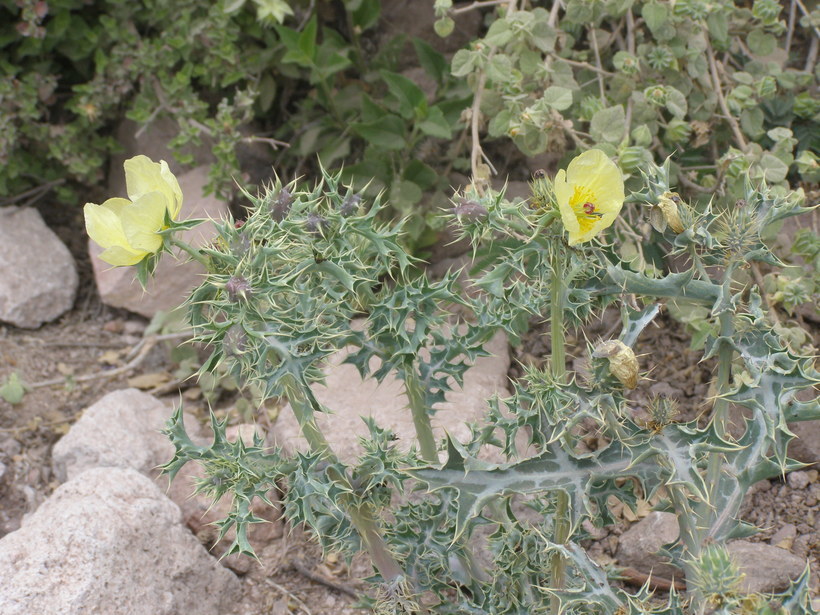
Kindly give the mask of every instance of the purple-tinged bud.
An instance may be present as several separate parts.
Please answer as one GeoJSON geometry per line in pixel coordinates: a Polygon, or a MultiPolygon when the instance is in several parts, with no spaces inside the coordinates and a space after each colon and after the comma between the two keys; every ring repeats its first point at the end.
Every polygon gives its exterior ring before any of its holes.
{"type": "Polygon", "coordinates": [[[343,217],[348,217],[358,212],[361,201],[361,195],[356,194],[346,196],[340,207],[339,211],[343,217]]]}
{"type": "Polygon", "coordinates": [[[235,324],[229,328],[224,337],[222,343],[224,353],[228,356],[237,356],[243,353],[247,348],[247,335],[241,325],[235,324]]]}
{"type": "Polygon", "coordinates": [[[459,199],[458,204],[451,211],[457,216],[471,222],[486,218],[489,214],[488,210],[475,201],[463,199],[459,199]]]}
{"type": "Polygon", "coordinates": [[[546,176],[546,171],[543,169],[538,168],[534,171],[532,175],[534,180],[544,179],[546,176]]]}
{"type": "Polygon", "coordinates": [[[271,210],[270,215],[275,222],[282,222],[287,216],[295,199],[286,187],[282,187],[277,194],[271,205],[271,210]]]}
{"type": "Polygon", "coordinates": [[[225,289],[231,302],[237,302],[241,300],[247,300],[252,293],[252,288],[248,281],[242,276],[232,276],[225,285],[225,289]]]}
{"type": "Polygon", "coordinates": [[[315,236],[323,236],[329,225],[328,221],[323,217],[314,213],[309,213],[306,219],[305,226],[307,232],[315,236]]]}

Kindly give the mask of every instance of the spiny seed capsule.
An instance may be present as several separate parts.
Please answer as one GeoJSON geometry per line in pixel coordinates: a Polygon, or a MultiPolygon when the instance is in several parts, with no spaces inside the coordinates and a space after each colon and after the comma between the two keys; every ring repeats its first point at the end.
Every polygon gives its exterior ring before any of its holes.
{"type": "Polygon", "coordinates": [[[489,214],[488,210],[473,200],[460,199],[457,205],[452,210],[453,213],[460,218],[463,218],[471,222],[486,218],[489,214]]]}
{"type": "Polygon", "coordinates": [[[286,187],[282,187],[273,201],[271,205],[271,210],[270,215],[275,222],[280,222],[286,218],[291,208],[292,203],[295,200],[293,196],[286,187]]]}
{"type": "Polygon", "coordinates": [[[307,232],[315,236],[324,235],[324,232],[328,229],[329,224],[326,218],[314,213],[309,213],[305,222],[305,228],[307,232]]]}
{"type": "Polygon", "coordinates": [[[250,283],[242,276],[233,276],[225,283],[225,289],[231,302],[237,302],[241,300],[246,300],[250,297],[252,290],[250,283]]]}
{"type": "Polygon", "coordinates": [[[348,217],[358,212],[360,204],[362,199],[360,195],[356,194],[346,196],[339,209],[340,212],[343,217],[348,217]]]}

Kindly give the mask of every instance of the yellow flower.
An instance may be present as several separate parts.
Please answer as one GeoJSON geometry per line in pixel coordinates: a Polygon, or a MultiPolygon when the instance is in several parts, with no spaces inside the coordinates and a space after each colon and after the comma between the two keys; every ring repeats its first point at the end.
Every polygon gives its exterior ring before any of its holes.
{"type": "Polygon", "coordinates": [[[564,226],[569,233],[568,244],[573,245],[588,241],[613,223],[621,209],[625,198],[623,181],[618,167],[600,150],[593,149],[585,152],[573,159],[566,170],[559,170],[554,181],[554,190],[564,226]]]}
{"type": "Polygon", "coordinates": [[[126,186],[129,199],[112,198],[99,205],[87,203],[84,208],[87,234],[105,250],[99,256],[104,261],[115,266],[127,266],[137,264],[147,256],[159,251],[162,245],[162,237],[157,232],[164,229],[166,211],[173,220],[179,215],[182,202],[182,193],[176,178],[171,172],[165,161],[153,162],[143,154],[125,161],[126,186]]]}

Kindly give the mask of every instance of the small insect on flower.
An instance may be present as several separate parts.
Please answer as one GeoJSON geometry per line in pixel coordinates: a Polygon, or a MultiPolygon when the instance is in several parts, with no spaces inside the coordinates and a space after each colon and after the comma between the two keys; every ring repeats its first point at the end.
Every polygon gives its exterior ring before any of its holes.
{"type": "Polygon", "coordinates": [[[585,152],[573,159],[566,170],[559,170],[554,181],[554,191],[563,223],[569,234],[568,243],[572,245],[589,241],[613,223],[621,209],[625,198],[623,182],[619,168],[601,150],[593,149],[585,152]]]}
{"type": "Polygon", "coordinates": [[[126,266],[135,265],[151,254],[157,253],[162,248],[163,238],[157,233],[166,228],[166,215],[173,221],[179,215],[183,196],[176,178],[171,172],[165,161],[155,162],[142,155],[124,161],[128,199],[115,197],[107,200],[101,205],[87,203],[83,208],[88,236],[105,250],[99,256],[104,261],[115,266],[126,266]]]}

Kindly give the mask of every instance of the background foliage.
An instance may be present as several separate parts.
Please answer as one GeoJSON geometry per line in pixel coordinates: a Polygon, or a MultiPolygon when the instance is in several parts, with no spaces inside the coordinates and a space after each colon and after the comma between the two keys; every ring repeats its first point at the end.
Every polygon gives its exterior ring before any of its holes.
{"type": "Polygon", "coordinates": [[[558,155],[595,145],[615,156],[628,174],[653,157],[657,163],[676,152],[671,175],[694,196],[729,195],[739,198],[744,170],[784,189],[787,183],[818,181],[818,141],[817,56],[820,10],[810,12],[802,1],[756,0],[752,3],[685,1],[573,0],[566,3],[515,3],[481,2],[455,6],[448,0],[417,4],[420,12],[436,11],[436,33],[446,37],[473,10],[481,10],[485,24],[473,41],[450,58],[440,53],[442,43],[382,34],[381,1],[220,0],[214,3],[104,0],[0,0],[0,196],[13,198],[39,186],[54,187],[66,202],[79,202],[69,188],[102,182],[107,156],[117,149],[112,130],[125,116],[145,127],[158,117],[170,116],[180,128],[173,144],[181,162],[193,162],[182,146],[206,139],[215,153],[211,187],[227,196],[236,189],[231,178],[240,176],[237,146],[244,141],[260,140],[273,146],[270,159],[280,176],[294,177],[314,168],[317,157],[331,170],[345,165],[344,177],[361,187],[369,182],[369,196],[385,188],[395,215],[413,214],[408,240],[421,247],[435,239],[436,222],[429,213],[442,206],[454,171],[469,173],[473,93],[478,93],[480,135],[492,143],[500,175],[525,180],[524,165],[503,148],[509,138],[526,157],[547,151],[558,155]],[[409,49],[425,76],[403,74],[409,49]]]}

